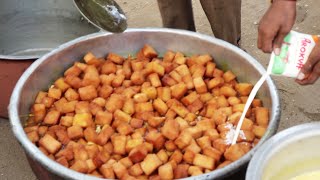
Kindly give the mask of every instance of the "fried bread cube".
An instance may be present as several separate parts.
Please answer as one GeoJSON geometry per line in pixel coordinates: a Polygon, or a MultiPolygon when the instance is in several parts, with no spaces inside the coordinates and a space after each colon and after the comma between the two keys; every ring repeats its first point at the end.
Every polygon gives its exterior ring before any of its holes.
{"type": "Polygon", "coordinates": [[[92,115],[89,113],[83,113],[79,114],[75,114],[74,118],[73,119],[73,126],[88,127],[92,125],[93,123],[92,115]]]}
{"type": "Polygon", "coordinates": [[[206,66],[205,76],[211,78],[213,77],[213,73],[216,67],[216,64],[212,62],[208,62],[206,66]]]}
{"type": "Polygon", "coordinates": [[[146,102],[142,103],[139,103],[135,104],[135,112],[137,113],[148,112],[152,112],[153,110],[153,106],[151,102],[146,102]]]}
{"type": "Polygon", "coordinates": [[[84,136],[83,131],[83,129],[79,126],[72,126],[67,129],[68,137],[71,139],[79,139],[83,137],[84,136]]]}
{"type": "Polygon", "coordinates": [[[149,125],[156,128],[157,127],[162,124],[165,120],[167,118],[163,117],[152,117],[148,118],[148,125],[149,125]]]}
{"type": "Polygon", "coordinates": [[[107,57],[106,58],[106,59],[111,61],[117,64],[123,64],[124,58],[121,56],[117,54],[113,53],[108,53],[107,57]]]}
{"type": "Polygon", "coordinates": [[[162,161],[158,158],[156,154],[148,154],[145,158],[141,163],[141,167],[143,171],[146,175],[150,175],[153,172],[161,165],[162,165],[162,161]]]}
{"type": "Polygon", "coordinates": [[[64,94],[65,97],[68,101],[79,100],[79,96],[80,97],[76,90],[72,89],[73,88],[68,88],[64,94]]]}
{"type": "Polygon", "coordinates": [[[120,95],[116,94],[112,94],[108,100],[107,100],[105,108],[110,112],[112,113],[116,111],[117,110],[122,109],[122,108],[124,104],[124,97],[120,95]]]}
{"type": "Polygon", "coordinates": [[[59,120],[60,116],[60,112],[56,110],[52,110],[48,112],[43,121],[45,124],[52,125],[57,124],[59,120]]]}
{"type": "Polygon", "coordinates": [[[164,124],[162,128],[161,129],[162,134],[167,138],[171,140],[173,140],[177,138],[179,134],[179,125],[175,120],[171,119],[167,119],[164,124]]]}
{"type": "Polygon", "coordinates": [[[215,129],[209,129],[205,131],[204,134],[204,135],[209,137],[211,141],[215,141],[214,140],[219,138],[220,136],[217,130],[215,129]]]}
{"type": "Polygon", "coordinates": [[[81,99],[82,100],[86,101],[87,100],[91,100],[97,97],[98,95],[96,88],[92,85],[90,85],[88,86],[82,87],[78,89],[79,94],[81,99]]]}
{"type": "Polygon", "coordinates": [[[156,73],[160,76],[163,76],[165,72],[165,68],[159,63],[155,61],[151,61],[153,62],[148,63],[146,66],[147,71],[153,73],[151,72],[156,73]]]}
{"type": "Polygon", "coordinates": [[[181,102],[186,106],[190,105],[198,99],[200,98],[200,95],[193,91],[193,92],[189,94],[181,99],[181,102]]]}
{"type": "Polygon", "coordinates": [[[131,167],[133,164],[131,160],[127,157],[120,159],[119,162],[124,165],[127,169],[131,167]]]}
{"type": "Polygon", "coordinates": [[[224,154],[224,157],[227,159],[225,160],[235,161],[242,157],[245,153],[238,144],[233,144],[235,145],[232,145],[228,148],[226,150],[224,154]]]}
{"type": "Polygon", "coordinates": [[[205,155],[200,154],[196,154],[193,161],[193,164],[200,167],[207,169],[213,170],[215,167],[215,162],[213,158],[205,155]]]}
{"type": "Polygon", "coordinates": [[[87,164],[86,161],[82,160],[76,160],[74,164],[69,168],[76,171],[77,171],[81,173],[87,173],[89,169],[87,164]]]}
{"type": "Polygon", "coordinates": [[[130,123],[131,117],[130,115],[118,109],[116,110],[115,110],[114,114],[114,118],[115,120],[119,120],[124,122],[126,123],[130,123]]]}
{"type": "Polygon", "coordinates": [[[73,76],[79,76],[80,75],[82,71],[78,66],[74,65],[69,68],[64,72],[64,76],[72,75],[73,76]]]}
{"type": "Polygon", "coordinates": [[[202,79],[205,73],[206,68],[202,65],[196,64],[192,66],[189,68],[189,69],[192,75],[192,78],[199,78],[200,76],[202,79]]]}
{"type": "Polygon", "coordinates": [[[221,138],[219,138],[215,140],[212,142],[212,147],[218,150],[223,153],[228,147],[229,146],[226,141],[221,138]]]}
{"type": "Polygon", "coordinates": [[[223,74],[223,77],[226,83],[227,82],[228,83],[235,79],[236,77],[232,71],[229,70],[227,71],[223,74]]]}
{"type": "Polygon", "coordinates": [[[159,75],[157,73],[153,73],[149,75],[148,78],[150,81],[153,87],[157,88],[158,87],[162,86],[162,84],[160,80],[159,75]]]}
{"type": "Polygon", "coordinates": [[[165,102],[163,101],[159,98],[155,99],[153,102],[153,106],[156,111],[157,109],[157,113],[158,111],[160,115],[165,115],[168,109],[168,108],[165,102]]]}
{"type": "Polygon", "coordinates": [[[83,71],[85,72],[82,80],[82,86],[87,86],[91,85],[95,87],[98,87],[101,81],[99,75],[99,73],[96,67],[92,65],[88,65],[86,69],[83,71]]]}
{"type": "Polygon", "coordinates": [[[207,147],[211,147],[211,141],[209,137],[210,136],[203,136],[197,139],[196,140],[197,144],[199,145],[201,149],[205,149],[207,147]]]}
{"type": "Polygon", "coordinates": [[[30,131],[32,132],[27,132],[27,136],[29,140],[33,143],[37,143],[35,142],[39,141],[39,135],[37,131],[30,131]]]}
{"type": "Polygon", "coordinates": [[[140,71],[134,71],[131,76],[130,78],[131,82],[135,85],[140,85],[144,83],[145,82],[145,78],[144,74],[140,71]]]}
{"type": "Polygon", "coordinates": [[[63,92],[65,92],[69,87],[70,89],[70,85],[65,82],[63,77],[62,77],[58,79],[54,82],[54,86],[61,90],[63,92]]]}
{"type": "Polygon", "coordinates": [[[257,124],[263,127],[267,127],[269,122],[269,112],[268,108],[261,107],[257,107],[256,109],[255,107],[255,116],[257,124]]]}
{"type": "Polygon", "coordinates": [[[138,176],[143,174],[143,171],[140,165],[140,163],[138,163],[134,164],[134,165],[130,167],[128,171],[130,175],[134,176],[138,176]]]}
{"type": "Polygon", "coordinates": [[[218,77],[222,77],[224,73],[223,71],[217,68],[216,68],[213,73],[213,77],[215,78],[218,77]]]}
{"type": "Polygon", "coordinates": [[[83,131],[84,137],[88,142],[93,142],[95,143],[97,139],[97,137],[98,135],[93,127],[88,127],[83,131]]]}
{"type": "Polygon", "coordinates": [[[114,73],[112,73],[108,75],[104,74],[102,74],[99,76],[101,84],[103,85],[107,85],[111,86],[112,82],[116,77],[116,74],[114,73]]]}
{"type": "Polygon", "coordinates": [[[185,84],[183,83],[179,83],[170,87],[171,91],[171,96],[174,98],[179,99],[183,97],[187,91],[187,88],[185,84]]]}
{"type": "Polygon", "coordinates": [[[105,98],[105,99],[109,97],[113,91],[113,88],[109,85],[104,85],[98,89],[99,98],[100,97],[105,98]]]}
{"type": "Polygon", "coordinates": [[[167,163],[159,167],[158,172],[159,175],[161,179],[166,180],[170,180],[174,178],[173,169],[172,165],[170,164],[172,163],[167,163]]]}
{"type": "Polygon", "coordinates": [[[120,162],[115,162],[117,163],[112,164],[112,167],[115,174],[118,179],[119,177],[119,179],[123,177],[127,172],[127,170],[125,166],[120,162]]]}
{"type": "Polygon", "coordinates": [[[157,151],[163,148],[165,141],[165,140],[164,136],[160,133],[156,131],[150,131],[152,132],[148,131],[150,132],[146,135],[145,140],[150,143],[154,145],[153,146],[157,151]]]}
{"type": "Polygon", "coordinates": [[[84,113],[90,113],[89,102],[87,101],[78,101],[75,107],[75,113],[79,114],[84,113]]]}
{"type": "Polygon", "coordinates": [[[187,164],[178,164],[176,168],[174,168],[174,178],[177,179],[184,178],[188,177],[188,170],[190,166],[187,164]]]}
{"type": "Polygon", "coordinates": [[[47,134],[46,135],[42,137],[39,141],[39,145],[45,148],[49,153],[54,154],[61,148],[62,144],[54,138],[51,136],[47,134]]]}
{"type": "Polygon", "coordinates": [[[191,176],[195,176],[203,174],[202,168],[201,168],[197,166],[190,166],[188,170],[188,174],[191,176]]]}
{"type": "Polygon", "coordinates": [[[160,149],[162,150],[158,151],[157,155],[160,160],[164,163],[166,163],[168,161],[169,157],[167,153],[164,149],[160,149]]]}
{"type": "Polygon", "coordinates": [[[253,108],[258,107],[262,107],[262,101],[259,99],[254,99],[252,102],[252,107],[255,107],[253,108]]]}
{"type": "Polygon", "coordinates": [[[138,163],[145,159],[146,155],[147,157],[148,152],[147,147],[143,144],[141,145],[139,145],[131,150],[128,156],[133,163],[138,163]]]}
{"type": "Polygon", "coordinates": [[[125,148],[127,153],[131,152],[131,150],[140,145],[143,144],[143,138],[141,137],[139,138],[137,138],[127,139],[126,147],[125,148]]]}
{"type": "Polygon", "coordinates": [[[113,114],[107,111],[98,111],[95,116],[95,123],[98,125],[102,125],[102,126],[106,124],[110,125],[112,121],[113,117],[113,114]]]}
{"type": "Polygon", "coordinates": [[[119,134],[124,135],[128,135],[132,133],[133,131],[132,127],[127,123],[121,123],[121,125],[120,123],[118,127],[117,125],[117,130],[119,134]]]}
{"type": "Polygon", "coordinates": [[[227,160],[223,162],[217,166],[217,170],[218,169],[222,168],[232,163],[232,161],[227,160]]]}
{"type": "Polygon", "coordinates": [[[148,94],[142,93],[137,93],[139,94],[135,94],[133,97],[134,102],[139,103],[148,102],[149,100],[148,96],[146,95],[148,94]]]}
{"type": "Polygon", "coordinates": [[[78,101],[70,101],[66,103],[65,103],[63,107],[62,105],[61,112],[62,113],[72,113],[75,111],[76,103],[77,105],[78,101]]]}
{"type": "Polygon", "coordinates": [[[131,127],[137,129],[137,128],[141,128],[143,126],[144,122],[142,119],[132,118],[130,122],[131,127]]]}
{"type": "Polygon", "coordinates": [[[253,125],[253,127],[252,131],[257,138],[262,138],[266,131],[266,127],[253,125]]]}
{"type": "Polygon", "coordinates": [[[242,96],[248,96],[253,88],[253,84],[247,83],[238,83],[237,85],[236,83],[235,90],[242,96]]]}
{"type": "MultiPolygon", "coordinates": [[[[105,145],[108,141],[110,137],[114,134],[114,132],[113,128],[106,124],[107,125],[104,125],[102,129],[98,135],[97,140],[96,138],[96,143],[100,145],[105,145]]],[[[113,143],[112,143],[113,145],[115,144],[113,143]]],[[[122,143],[121,145],[123,145],[122,143]]]]}
{"type": "Polygon", "coordinates": [[[46,108],[44,104],[35,104],[32,106],[32,110],[31,110],[34,115],[34,121],[37,122],[41,122],[46,116],[46,108]]]}
{"type": "Polygon", "coordinates": [[[111,84],[112,84],[113,87],[120,87],[125,79],[125,75],[124,74],[120,74],[116,76],[114,80],[113,80],[111,84]]]}
{"type": "Polygon", "coordinates": [[[231,87],[225,85],[221,87],[220,90],[220,95],[222,95],[226,97],[233,97],[237,95],[237,92],[231,87]]]}
{"type": "MultiPolygon", "coordinates": [[[[178,81],[177,81],[173,78],[170,76],[166,74],[162,77],[162,79],[161,80],[163,85],[166,86],[171,86],[175,85],[178,81]]],[[[174,72],[176,71],[172,71],[170,73],[174,72]]],[[[179,76],[181,79],[180,75],[179,76]]],[[[176,74],[178,74],[177,72],[176,74]]]]}
{"type": "Polygon", "coordinates": [[[104,62],[101,67],[100,72],[103,74],[107,74],[107,75],[112,73],[116,73],[117,69],[116,63],[115,65],[112,61],[107,60],[107,61],[104,62]]]}
{"type": "Polygon", "coordinates": [[[231,96],[233,97],[228,97],[228,103],[232,106],[236,105],[237,104],[241,104],[241,100],[237,97],[231,96]]]}
{"type": "Polygon", "coordinates": [[[104,164],[99,168],[99,170],[104,177],[105,178],[111,179],[115,179],[116,178],[114,173],[112,165],[104,164]]]}
{"type": "Polygon", "coordinates": [[[61,95],[62,95],[62,91],[60,89],[56,88],[49,88],[48,93],[48,97],[49,97],[56,99],[60,99],[61,95]]]}
{"type": "Polygon", "coordinates": [[[147,44],[145,44],[141,50],[144,57],[151,59],[157,57],[158,55],[154,48],[147,44]]]}
{"type": "Polygon", "coordinates": [[[205,83],[202,78],[203,77],[197,77],[193,79],[193,83],[197,92],[198,93],[200,94],[208,92],[207,91],[207,87],[205,83]]]}
{"type": "Polygon", "coordinates": [[[177,164],[181,163],[182,159],[183,159],[183,155],[179,149],[176,149],[171,155],[169,159],[169,161],[173,161],[172,160],[176,162],[177,164]]]}
{"type": "Polygon", "coordinates": [[[173,105],[171,107],[172,110],[176,112],[179,116],[184,117],[189,113],[189,111],[182,103],[178,102],[177,103],[173,103],[173,105]]]}
{"type": "Polygon", "coordinates": [[[156,99],[157,97],[157,89],[155,87],[151,86],[152,87],[146,87],[141,89],[141,92],[147,95],[148,99],[156,99]]]}
{"type": "Polygon", "coordinates": [[[176,149],[177,149],[177,147],[173,140],[167,140],[165,143],[165,147],[167,151],[172,152],[176,149]]]}
{"type": "Polygon", "coordinates": [[[175,143],[178,147],[178,148],[183,149],[190,144],[190,143],[192,139],[193,138],[189,132],[183,132],[185,133],[180,133],[180,134],[176,140],[174,141],[175,143]]]}
{"type": "Polygon", "coordinates": [[[111,138],[112,143],[114,148],[114,151],[112,151],[116,154],[123,155],[126,153],[126,148],[125,150],[127,140],[127,136],[123,135],[113,135],[111,138]]]}
{"type": "Polygon", "coordinates": [[[179,126],[179,131],[181,131],[181,132],[185,129],[189,127],[189,126],[188,122],[184,119],[180,117],[176,117],[175,120],[176,121],[178,122],[179,126]]]}
{"type": "Polygon", "coordinates": [[[220,160],[222,155],[222,153],[220,151],[210,146],[211,147],[207,146],[209,147],[205,147],[203,150],[203,155],[209,156],[210,157],[214,159],[217,164],[220,160]]]}

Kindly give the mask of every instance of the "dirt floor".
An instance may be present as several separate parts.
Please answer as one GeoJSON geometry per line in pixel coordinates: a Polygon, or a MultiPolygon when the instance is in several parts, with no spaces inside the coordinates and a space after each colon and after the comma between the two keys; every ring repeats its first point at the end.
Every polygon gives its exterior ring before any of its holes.
{"type": "MultiPolygon", "coordinates": [[[[282,77],[273,77],[278,88],[281,101],[281,118],[279,131],[298,124],[314,121],[320,121],[320,96],[319,92],[320,86],[320,79],[314,86],[300,86],[293,81],[293,79],[282,77]]],[[[31,180],[36,179],[31,170],[28,164],[21,148],[14,138],[10,128],[9,121],[5,119],[0,119],[0,180],[10,179],[11,180],[31,180]]],[[[254,0],[242,0],[242,48],[244,49],[266,67],[269,58],[269,54],[264,54],[258,50],[256,45],[257,35],[257,28],[259,20],[268,6],[267,0],[258,1],[254,0]]],[[[129,19],[129,28],[142,27],[161,27],[161,20],[157,5],[155,0],[150,1],[138,0],[131,1],[127,0],[116,0],[124,9],[129,19]]],[[[320,5],[320,0],[302,0],[298,2],[298,10],[297,21],[294,30],[301,32],[312,34],[320,34],[320,25],[318,20],[320,17],[319,9],[320,5]]],[[[194,12],[197,30],[200,33],[212,35],[211,29],[207,20],[198,1],[194,1],[194,12]]],[[[238,177],[234,179],[243,179],[238,177]]]]}

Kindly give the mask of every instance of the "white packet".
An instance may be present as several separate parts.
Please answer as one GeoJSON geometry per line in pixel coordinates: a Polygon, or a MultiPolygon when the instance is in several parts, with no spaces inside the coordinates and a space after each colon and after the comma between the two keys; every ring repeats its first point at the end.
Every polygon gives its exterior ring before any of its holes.
{"type": "Polygon", "coordinates": [[[273,51],[269,62],[271,66],[268,70],[270,74],[277,75],[285,76],[295,78],[297,78],[300,71],[303,66],[306,62],[312,50],[315,46],[318,40],[318,36],[314,36],[293,31],[291,31],[284,39],[279,56],[276,56],[273,51]]]}

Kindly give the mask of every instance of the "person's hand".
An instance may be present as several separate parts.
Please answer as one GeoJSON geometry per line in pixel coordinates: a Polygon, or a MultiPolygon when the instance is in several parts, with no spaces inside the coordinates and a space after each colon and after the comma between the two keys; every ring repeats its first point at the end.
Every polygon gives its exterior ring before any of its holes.
{"type": "Polygon", "coordinates": [[[300,72],[296,81],[298,83],[301,85],[305,85],[312,84],[316,82],[320,75],[320,43],[317,43],[316,45],[310,54],[308,59],[304,66],[302,68],[300,72]]]}
{"type": "Polygon", "coordinates": [[[294,24],[296,16],[296,0],[274,0],[273,3],[262,18],[259,24],[258,33],[258,48],[262,50],[262,51],[266,53],[270,53],[274,50],[275,54],[279,56],[281,46],[284,38],[289,32],[292,28],[294,24]]]}

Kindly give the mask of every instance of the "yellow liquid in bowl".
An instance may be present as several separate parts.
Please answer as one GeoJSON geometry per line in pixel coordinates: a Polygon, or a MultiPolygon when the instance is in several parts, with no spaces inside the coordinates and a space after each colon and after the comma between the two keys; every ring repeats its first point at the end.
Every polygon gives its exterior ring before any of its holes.
{"type": "Polygon", "coordinates": [[[320,180],[320,170],[316,171],[305,173],[302,174],[290,179],[291,180],[320,180]]]}

